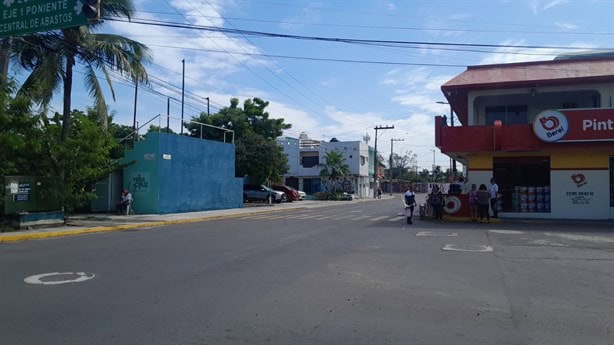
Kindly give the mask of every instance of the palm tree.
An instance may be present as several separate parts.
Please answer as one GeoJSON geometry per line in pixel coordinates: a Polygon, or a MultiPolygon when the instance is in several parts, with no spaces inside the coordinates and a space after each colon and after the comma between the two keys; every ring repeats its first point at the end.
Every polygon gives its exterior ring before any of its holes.
{"type": "MultiPolygon", "coordinates": [[[[12,55],[22,67],[32,71],[20,89],[20,93],[26,94],[45,107],[50,103],[53,93],[63,84],[63,108],[62,141],[69,136],[71,121],[71,99],[73,79],[73,68],[77,62],[85,67],[85,85],[95,101],[95,108],[99,114],[102,125],[106,131],[108,120],[108,112],[102,88],[97,78],[96,71],[101,70],[111,91],[113,100],[115,100],[115,93],[112,85],[110,72],[114,71],[129,78],[135,83],[147,83],[147,73],[143,65],[151,60],[149,49],[140,43],[119,35],[92,33],[91,29],[97,28],[101,23],[91,25],[52,31],[14,38],[12,44],[12,55]]],[[[101,16],[130,17],[134,10],[132,0],[109,0],[101,2],[101,16]]]]}
{"type": "Polygon", "coordinates": [[[325,157],[326,163],[322,165],[325,167],[320,171],[320,176],[324,177],[328,177],[332,185],[333,193],[336,191],[335,181],[340,177],[348,176],[351,172],[349,166],[346,164],[345,159],[341,153],[335,150],[327,152],[325,157]]]}

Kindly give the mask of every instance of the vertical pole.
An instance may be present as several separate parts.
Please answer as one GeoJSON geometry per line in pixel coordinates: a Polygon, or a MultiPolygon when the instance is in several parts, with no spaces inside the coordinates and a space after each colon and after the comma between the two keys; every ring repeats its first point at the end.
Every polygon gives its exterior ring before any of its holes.
{"type": "Polygon", "coordinates": [[[171,97],[167,98],[167,107],[166,130],[168,134],[170,131],[169,125],[170,115],[170,98],[171,97]]]}
{"type": "Polygon", "coordinates": [[[210,101],[209,97],[206,97],[207,103],[207,116],[210,116],[210,101]]]}
{"type": "Polygon", "coordinates": [[[391,197],[393,195],[392,188],[392,182],[393,176],[392,172],[393,154],[393,144],[394,140],[395,139],[391,138],[391,149],[389,165],[389,180],[390,178],[389,192],[391,197]]]}
{"type": "MultiPolygon", "coordinates": [[[[453,157],[452,159],[452,174],[455,175],[456,175],[457,168],[456,165],[456,161],[453,157]]],[[[454,127],[454,120],[452,104],[450,104],[450,111],[451,127],[454,127]]]]}
{"type": "Polygon", "coordinates": [[[135,77],[135,87],[134,100],[133,119],[133,132],[136,136],[136,128],[137,110],[138,90],[138,78],[135,77]]]}
{"type": "Polygon", "coordinates": [[[377,126],[373,129],[375,129],[375,143],[374,152],[375,150],[374,157],[374,166],[375,170],[374,175],[374,199],[378,198],[377,197],[377,188],[378,190],[377,181],[378,168],[377,149],[377,142],[378,136],[377,134],[378,128],[377,126]]]}
{"type": "Polygon", "coordinates": [[[181,135],[183,134],[184,112],[184,104],[185,84],[185,59],[182,59],[182,91],[181,110],[181,129],[180,133],[181,135]]]}

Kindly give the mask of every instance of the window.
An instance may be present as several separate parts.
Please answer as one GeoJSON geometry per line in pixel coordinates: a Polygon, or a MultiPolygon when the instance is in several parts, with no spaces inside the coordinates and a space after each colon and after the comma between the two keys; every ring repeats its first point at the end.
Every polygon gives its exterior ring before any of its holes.
{"type": "Polygon", "coordinates": [[[550,157],[495,157],[493,160],[493,174],[499,186],[501,197],[500,209],[505,212],[550,212],[550,157]]]}
{"type": "Polygon", "coordinates": [[[301,165],[306,168],[310,168],[318,165],[319,163],[319,157],[317,156],[307,156],[301,158],[301,165]]]}
{"type": "Polygon", "coordinates": [[[494,106],[485,108],[486,118],[486,125],[492,125],[496,120],[500,120],[504,124],[524,124],[528,123],[527,116],[527,105],[516,105],[514,106],[494,106]]]}
{"type": "Polygon", "coordinates": [[[363,166],[366,164],[366,157],[361,155],[360,158],[360,165],[363,166]]]}

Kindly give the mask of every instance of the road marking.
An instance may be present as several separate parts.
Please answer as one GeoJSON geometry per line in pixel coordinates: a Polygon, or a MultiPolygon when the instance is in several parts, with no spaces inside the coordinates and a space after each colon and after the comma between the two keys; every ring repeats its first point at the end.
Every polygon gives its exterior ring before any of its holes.
{"type": "Polygon", "coordinates": [[[480,245],[476,245],[454,244],[446,244],[442,249],[442,250],[447,251],[451,251],[472,252],[493,252],[493,248],[490,246],[480,245]]]}
{"type": "Polygon", "coordinates": [[[458,233],[450,232],[444,232],[426,231],[421,231],[417,233],[416,232],[416,236],[421,237],[454,237],[458,236],[458,233]]]}
{"type": "Polygon", "coordinates": [[[381,217],[377,217],[369,219],[371,221],[379,221],[390,217],[388,216],[379,216],[381,217]]]}
{"type": "Polygon", "coordinates": [[[332,217],[334,217],[334,215],[323,215],[319,216],[313,219],[321,220],[319,219],[328,219],[332,217]]]}
{"type": "Polygon", "coordinates": [[[343,215],[341,216],[336,216],[331,219],[333,220],[340,220],[354,217],[354,215],[343,215]]]}
{"type": "Polygon", "coordinates": [[[559,237],[563,239],[571,240],[576,241],[581,241],[599,243],[614,243],[614,237],[599,236],[587,235],[574,234],[552,233],[545,233],[546,236],[552,236],[559,237]]]}
{"type": "Polygon", "coordinates": [[[523,231],[507,230],[488,230],[489,233],[504,234],[514,235],[515,234],[524,234],[524,232],[523,231]]]}
{"type": "Polygon", "coordinates": [[[310,219],[318,217],[319,215],[315,214],[317,215],[304,215],[297,217],[294,218],[298,219],[310,219]]]}
{"type": "Polygon", "coordinates": [[[363,215],[365,216],[361,216],[354,218],[352,219],[354,220],[361,220],[365,219],[369,217],[368,215],[363,215]]]}
{"type": "Polygon", "coordinates": [[[95,277],[95,274],[91,273],[79,272],[54,272],[52,273],[47,273],[30,276],[25,278],[24,281],[25,283],[37,285],[56,285],[70,283],[77,283],[89,280],[95,277]],[[53,280],[60,278],[56,276],[71,276],[73,277],[73,279],[53,280]],[[44,278],[48,278],[53,277],[49,280],[41,280],[44,278]]]}
{"type": "Polygon", "coordinates": [[[407,218],[404,216],[397,216],[388,220],[390,222],[394,222],[407,218]]]}

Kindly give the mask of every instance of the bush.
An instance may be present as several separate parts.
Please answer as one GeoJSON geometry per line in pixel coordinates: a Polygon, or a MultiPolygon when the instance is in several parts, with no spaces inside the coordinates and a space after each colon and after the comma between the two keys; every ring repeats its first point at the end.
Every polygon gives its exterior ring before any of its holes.
{"type": "Polygon", "coordinates": [[[348,199],[347,195],[342,192],[330,193],[332,192],[319,192],[314,194],[317,200],[321,200],[342,201],[347,201],[348,199]]]}

